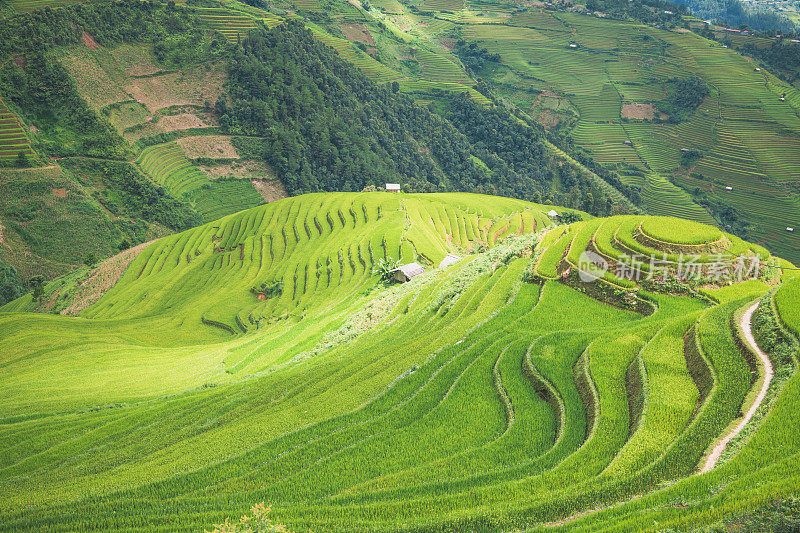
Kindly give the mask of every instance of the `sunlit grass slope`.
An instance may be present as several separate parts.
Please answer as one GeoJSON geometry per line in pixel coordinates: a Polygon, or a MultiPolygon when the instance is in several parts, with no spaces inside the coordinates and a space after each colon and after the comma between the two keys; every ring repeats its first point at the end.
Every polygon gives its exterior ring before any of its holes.
{"type": "MultiPolygon", "coordinates": [[[[47,412],[164,393],[285,363],[299,352],[313,347],[323,332],[340,324],[352,307],[362,301],[377,279],[370,270],[377,260],[391,257],[408,262],[417,260],[435,265],[449,252],[466,251],[509,233],[513,220],[527,220],[514,226],[515,233],[530,233],[549,221],[539,209],[523,201],[465,195],[405,196],[377,193],[373,194],[321,194],[292,198],[236,214],[207,225],[163,239],[143,250],[109,294],[74,320],[38,315],[4,317],[3,361],[14,366],[13,381],[3,393],[2,416],[13,416],[22,408],[47,412]],[[264,285],[282,285],[282,293],[261,300],[251,289],[264,285]],[[35,345],[57,355],[57,361],[25,357],[35,345]],[[60,331],[56,338],[41,335],[41,331],[60,331]],[[49,368],[50,379],[41,381],[42,368],[49,368]],[[119,379],[134,370],[137,379],[119,379]],[[58,364],[70,370],[65,374],[56,371],[58,364]],[[212,345],[201,350],[192,346],[198,344],[212,345]],[[38,381],[38,392],[30,386],[38,381]]],[[[29,309],[25,298],[12,306],[29,309]]]]}
{"type": "Polygon", "coordinates": [[[737,311],[765,293],[763,312],[796,333],[796,282],[771,290],[782,279],[767,251],[709,227],[673,219],[632,216],[584,220],[567,227],[552,227],[546,207],[511,199],[464,194],[331,193],[286,198],[156,242],[140,253],[114,287],[76,318],[25,313],[31,297],[15,301],[0,312],[2,368],[0,375],[0,499],[0,530],[199,531],[264,501],[272,504],[274,517],[297,531],[494,530],[538,528],[585,511],[635,499],[563,525],[577,528],[648,529],[654,524],[699,525],[750,509],[774,495],[792,495],[793,458],[800,450],[789,408],[797,399],[793,357],[775,364],[781,373],[772,395],[774,409],[749,426],[750,441],[740,441],[711,474],[693,476],[698,464],[752,397],[752,357],[737,341],[737,311]],[[594,251],[614,262],[651,251],[671,261],[689,249],[699,251],[706,266],[712,254],[760,256],[765,265],[757,280],[713,290],[711,286],[660,286],[612,275],[589,284],[575,281],[582,251],[594,251]],[[386,257],[425,264],[427,272],[404,284],[382,285],[371,268],[386,257]],[[684,485],[693,507],[671,509],[684,485]],[[464,257],[453,266],[436,268],[448,252],[464,257]],[[725,486],[724,506],[712,492],[725,486]],[[723,293],[713,302],[698,291],[723,293]],[[764,484],[742,482],[757,474],[764,484]]]}

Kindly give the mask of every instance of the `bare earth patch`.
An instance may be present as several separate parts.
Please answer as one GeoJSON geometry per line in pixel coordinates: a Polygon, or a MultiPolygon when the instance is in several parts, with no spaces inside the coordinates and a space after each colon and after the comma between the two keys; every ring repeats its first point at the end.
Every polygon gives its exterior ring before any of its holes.
{"type": "Polygon", "coordinates": [[[92,35],[85,31],[83,31],[81,35],[81,39],[84,44],[91,50],[96,50],[102,47],[95,41],[92,35]]]}
{"type": "Polygon", "coordinates": [[[110,52],[127,76],[144,76],[151,75],[163,70],[163,67],[158,66],[155,62],[149,45],[135,44],[137,45],[125,44],[113,47],[110,52]]]}
{"type": "Polygon", "coordinates": [[[238,159],[239,155],[236,149],[233,145],[229,136],[215,135],[201,136],[185,137],[177,140],[177,144],[181,147],[185,154],[190,159],[194,159],[203,157],[213,159],[238,159]]]}
{"type": "Polygon", "coordinates": [[[100,68],[92,52],[87,48],[78,46],[69,48],[69,53],[59,60],[67,70],[77,87],[79,93],[89,104],[93,109],[97,110],[110,104],[130,99],[129,95],[124,92],[114,83],[109,75],[104,69],[100,68]]]}
{"type": "Polygon", "coordinates": [[[375,46],[375,41],[367,29],[363,24],[355,23],[342,23],[340,26],[345,37],[352,42],[361,42],[369,46],[375,46]]]}
{"type": "Polygon", "coordinates": [[[252,178],[251,182],[256,190],[264,199],[268,203],[284,198],[288,198],[288,194],[280,180],[276,179],[264,179],[252,178]]]}
{"type": "Polygon", "coordinates": [[[247,161],[237,161],[221,163],[217,163],[212,165],[197,165],[198,168],[212,179],[227,177],[255,179],[276,180],[274,172],[265,162],[249,160],[247,161]]]}
{"type": "Polygon", "coordinates": [[[52,191],[53,196],[57,197],[58,198],[65,198],[67,194],[67,192],[66,188],[54,188],[52,191]]]}
{"type": "Polygon", "coordinates": [[[76,315],[97,301],[116,284],[130,264],[151,242],[147,242],[136,246],[122,252],[108,259],[93,269],[85,279],[81,281],[70,306],[61,311],[61,315],[76,315]]]}
{"type": "Polygon", "coordinates": [[[130,142],[134,142],[140,138],[165,133],[193,128],[203,128],[217,126],[219,125],[214,116],[210,113],[199,111],[193,111],[173,115],[161,116],[158,120],[145,123],[142,127],[125,132],[123,136],[130,142]]]}
{"type": "Polygon", "coordinates": [[[220,63],[210,68],[200,66],[181,72],[168,73],[156,76],[144,78],[132,78],[125,89],[133,98],[146,106],[149,111],[153,113],[160,109],[178,105],[190,105],[203,106],[205,102],[214,102],[218,99],[226,76],[224,64],[220,63]]]}
{"type": "Polygon", "coordinates": [[[645,120],[652,120],[655,116],[655,109],[652,104],[638,103],[632,103],[628,104],[623,104],[621,114],[622,118],[645,120]]]}

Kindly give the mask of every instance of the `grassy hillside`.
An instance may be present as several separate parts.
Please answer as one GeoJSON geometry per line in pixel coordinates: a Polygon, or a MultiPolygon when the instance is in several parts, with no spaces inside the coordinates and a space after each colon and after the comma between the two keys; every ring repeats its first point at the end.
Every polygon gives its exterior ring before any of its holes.
{"type": "MultiPolygon", "coordinates": [[[[155,222],[170,229],[181,229],[291,194],[313,191],[382,188],[386,181],[399,182],[406,191],[461,190],[564,203],[600,214],[632,207],[603,179],[570,165],[554,173],[556,155],[536,128],[523,127],[509,113],[484,109],[487,99],[469,99],[458,127],[398,92],[404,76],[376,77],[378,70],[393,72],[359,47],[338,37],[327,22],[302,24],[244,4],[188,9],[161,7],[153,10],[142,4],[96,3],[81,9],[65,6],[42,19],[40,10],[3,20],[4,31],[35,36],[29,41],[17,38],[3,42],[0,54],[10,56],[0,70],[0,87],[19,116],[11,142],[28,142],[43,157],[33,163],[69,169],[102,205],[92,222],[105,223],[125,214],[134,224],[118,225],[120,243],[138,244],[153,234],[155,222]],[[503,135],[514,139],[506,153],[482,145],[475,132],[484,127],[503,127],[503,135]],[[156,196],[170,206],[162,217],[165,205],[148,208],[156,196]],[[121,195],[116,182],[121,172],[126,182],[121,195]],[[459,128],[471,127],[471,138],[464,138],[459,128]],[[133,202],[141,213],[119,207],[133,202]],[[150,179],[152,185],[140,184],[142,176],[150,179]],[[381,68],[365,68],[370,61],[381,68]],[[337,54],[363,68],[357,69],[337,54]],[[595,200],[584,205],[586,195],[595,200]]],[[[461,92],[469,78],[457,61],[414,48],[425,75],[461,92]]],[[[8,258],[19,271],[53,274],[40,263],[53,260],[45,246],[30,265],[20,261],[18,249],[8,258]]],[[[337,31],[360,32],[363,42],[371,42],[367,27],[353,22],[337,31]]],[[[79,254],[108,257],[114,246],[90,250],[80,241],[79,254]]],[[[365,19],[366,15],[351,6],[341,16],[365,19]]],[[[24,164],[9,152],[9,164],[24,164]]]]}
{"type": "Polygon", "coordinates": [[[738,310],[762,295],[758,335],[778,326],[793,332],[794,282],[773,267],[781,262],[762,248],[708,226],[642,216],[585,219],[569,226],[554,226],[543,206],[506,198],[459,194],[325,193],[279,200],[157,241],[91,274],[45,287],[44,301],[54,289],[73,296],[76,287],[114,286],[76,317],[29,313],[36,305],[28,295],[2,308],[0,434],[7,446],[0,460],[3,528],[56,531],[95,528],[111,531],[139,528],[195,531],[240,515],[260,500],[273,505],[272,516],[295,530],[464,530],[537,526],[646,494],[563,527],[648,528],[656,515],[660,527],[684,527],[737,517],[769,500],[795,494],[797,483],[788,461],[799,448],[790,408],[797,400],[794,372],[797,345],[774,359],[778,371],[769,405],[715,470],[695,477],[695,467],[751,398],[751,355],[737,339],[738,310]],[[578,279],[586,249],[602,255],[612,266],[650,251],[667,261],[656,274],[675,273],[681,253],[698,253],[702,277],[658,283],[610,272],[602,280],[584,283],[578,279]],[[385,285],[371,269],[384,258],[422,262],[428,272],[404,284],[385,285]],[[715,279],[712,264],[742,255],[763,265],[746,284],[715,279]],[[435,268],[447,252],[463,256],[454,266],[435,268]],[[672,508],[677,497],[689,508],[672,508]]]}

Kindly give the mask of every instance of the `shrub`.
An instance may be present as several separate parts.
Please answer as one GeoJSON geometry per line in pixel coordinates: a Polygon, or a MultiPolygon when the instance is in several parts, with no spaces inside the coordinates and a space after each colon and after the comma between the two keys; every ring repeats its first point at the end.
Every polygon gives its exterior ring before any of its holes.
{"type": "Polygon", "coordinates": [[[383,281],[389,281],[392,277],[393,273],[398,267],[400,263],[397,259],[389,258],[385,259],[380,257],[373,266],[372,271],[373,274],[378,274],[383,281]]]}
{"type": "Polygon", "coordinates": [[[252,516],[243,515],[238,522],[231,523],[227,518],[224,523],[215,525],[214,530],[205,533],[256,533],[289,532],[285,525],[275,524],[268,516],[271,511],[271,506],[266,506],[264,502],[254,505],[251,509],[252,516]]]}

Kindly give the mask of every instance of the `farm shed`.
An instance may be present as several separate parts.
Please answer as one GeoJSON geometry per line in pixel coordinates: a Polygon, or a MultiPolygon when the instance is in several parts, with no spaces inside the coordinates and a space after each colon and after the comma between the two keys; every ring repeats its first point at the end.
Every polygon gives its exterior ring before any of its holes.
{"type": "Polygon", "coordinates": [[[794,228],[792,227],[786,227],[786,231],[791,232],[795,231],[794,230],[794,228]]]}
{"type": "Polygon", "coordinates": [[[557,212],[554,210],[550,210],[547,214],[548,217],[559,219],[561,218],[561,215],[557,212]]]}
{"type": "Polygon", "coordinates": [[[412,279],[412,278],[425,272],[424,268],[416,262],[412,262],[401,266],[394,270],[394,279],[399,282],[406,282],[412,279]]]}
{"type": "Polygon", "coordinates": [[[727,191],[731,191],[734,189],[730,186],[726,186],[725,189],[727,191]]]}
{"type": "Polygon", "coordinates": [[[443,268],[455,263],[462,259],[461,257],[453,254],[448,253],[444,259],[440,262],[439,267],[439,268],[443,268]]]}
{"type": "Polygon", "coordinates": [[[387,192],[393,192],[398,193],[402,190],[401,189],[399,184],[390,183],[386,183],[385,187],[387,192]]]}

